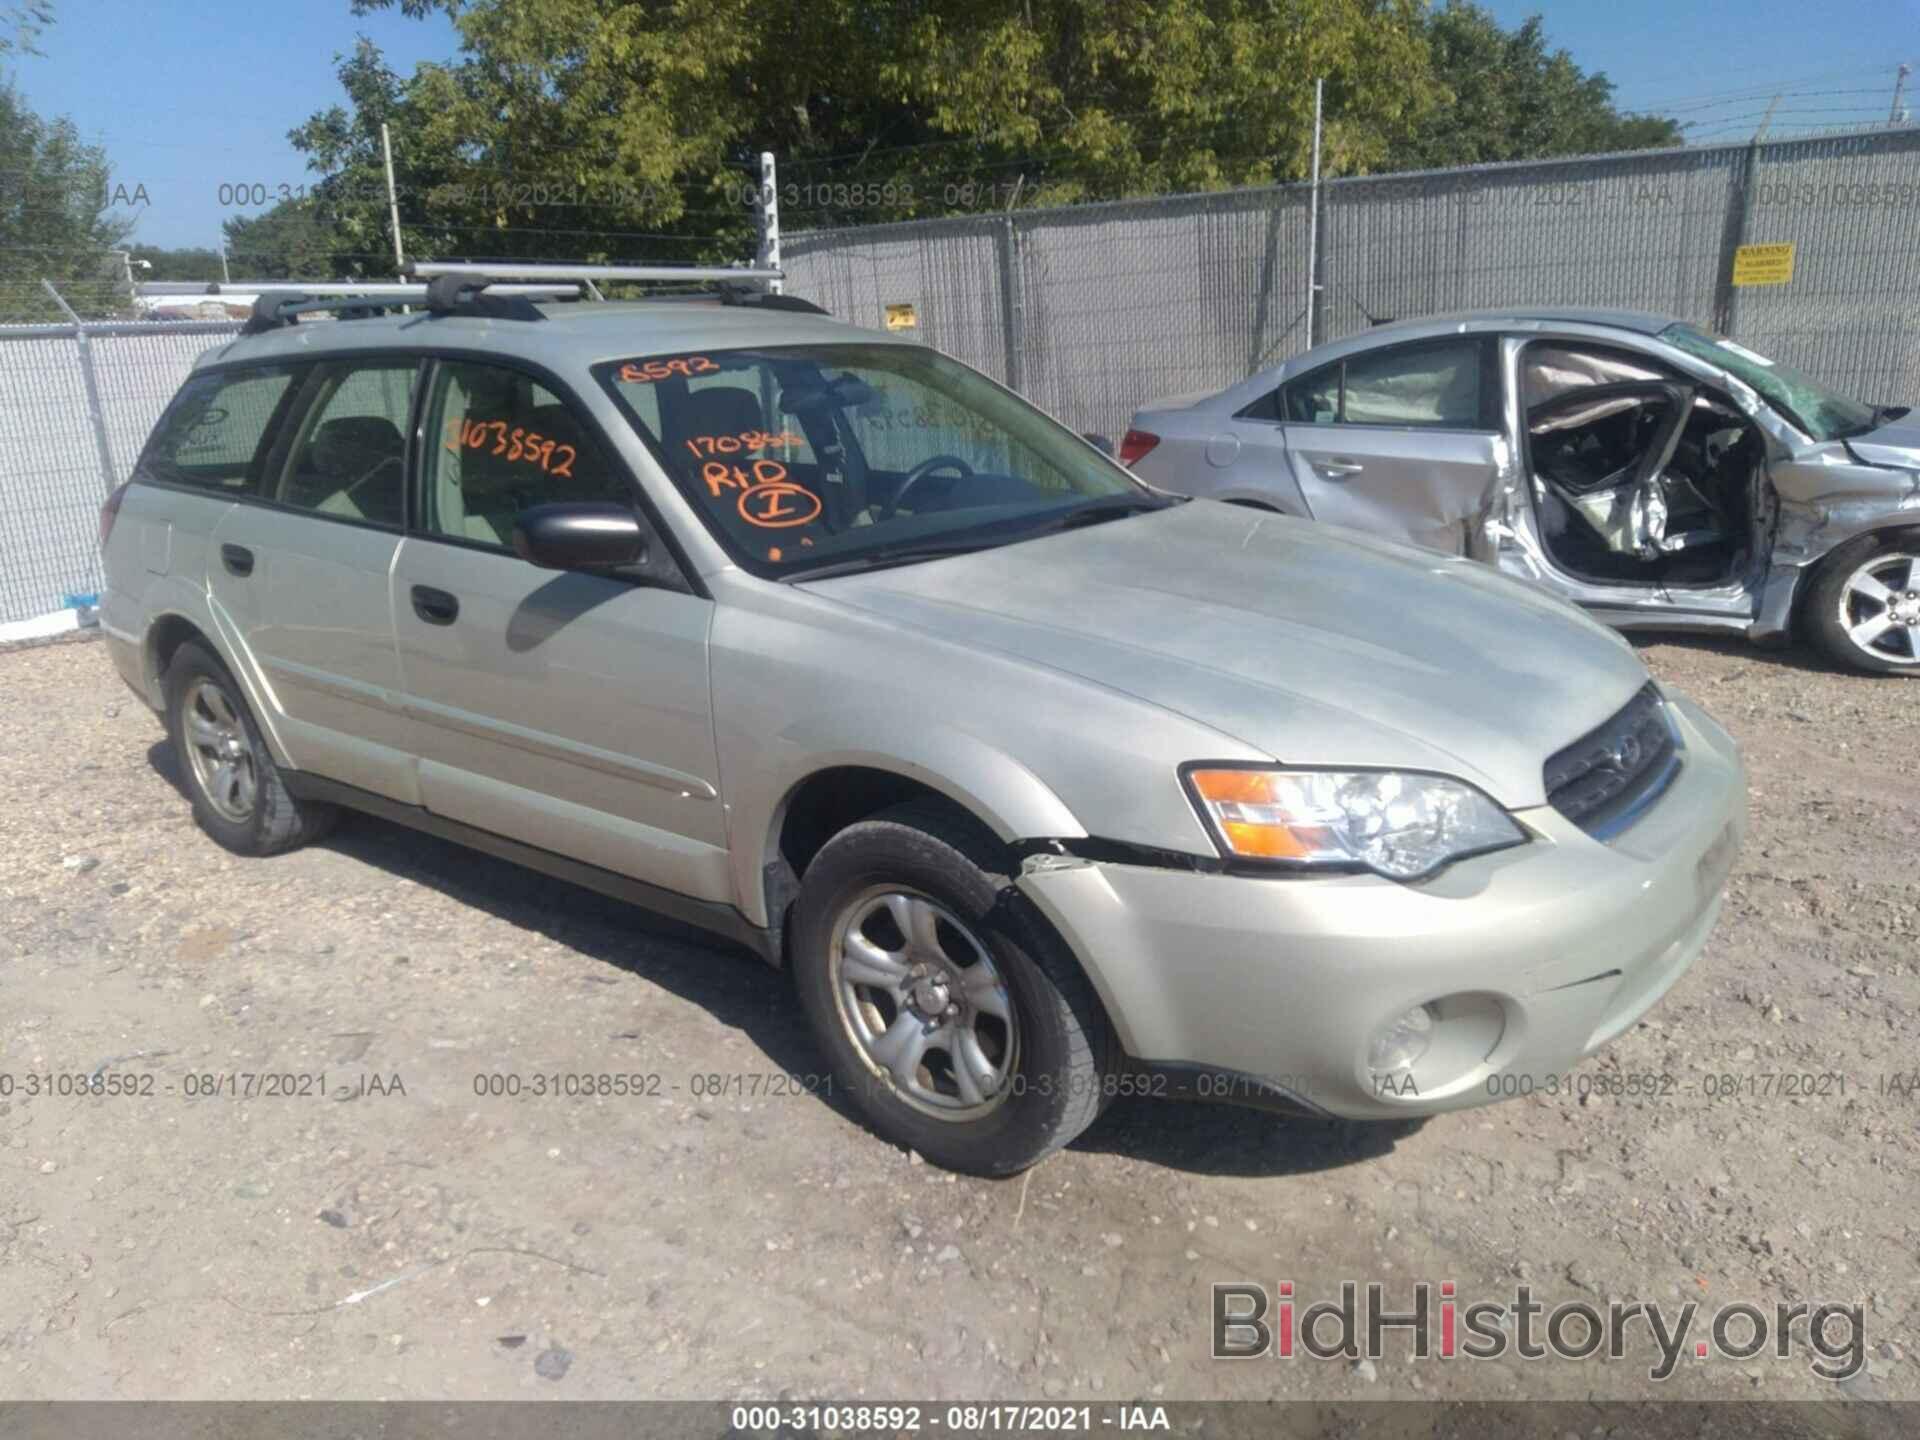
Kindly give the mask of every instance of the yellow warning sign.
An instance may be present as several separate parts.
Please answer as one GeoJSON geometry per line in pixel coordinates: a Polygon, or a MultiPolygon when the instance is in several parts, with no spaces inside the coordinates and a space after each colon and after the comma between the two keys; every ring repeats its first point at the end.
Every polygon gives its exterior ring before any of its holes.
{"type": "Polygon", "coordinates": [[[897,303],[885,305],[885,325],[888,330],[903,330],[918,328],[918,318],[914,305],[910,303],[897,303]]]}
{"type": "Polygon", "coordinates": [[[1793,277],[1795,247],[1793,243],[1745,245],[1738,247],[1735,254],[1732,279],[1733,286],[1769,286],[1789,283],[1793,277]]]}

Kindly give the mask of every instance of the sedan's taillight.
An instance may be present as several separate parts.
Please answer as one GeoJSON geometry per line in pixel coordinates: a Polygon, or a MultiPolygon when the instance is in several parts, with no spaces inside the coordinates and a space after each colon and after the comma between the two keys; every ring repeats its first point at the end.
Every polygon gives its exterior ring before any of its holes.
{"type": "Polygon", "coordinates": [[[106,549],[108,541],[129,483],[123,483],[112,490],[101,506],[99,522],[99,541],[102,552],[106,549]]]}
{"type": "Polygon", "coordinates": [[[1131,466],[1148,453],[1159,443],[1160,437],[1155,434],[1141,430],[1129,428],[1125,433],[1118,451],[1119,462],[1125,466],[1131,466]]]}

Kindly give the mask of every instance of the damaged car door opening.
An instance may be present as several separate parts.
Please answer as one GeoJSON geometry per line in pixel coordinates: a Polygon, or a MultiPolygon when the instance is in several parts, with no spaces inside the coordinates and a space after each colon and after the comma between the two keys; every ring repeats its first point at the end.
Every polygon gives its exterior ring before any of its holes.
{"type": "Polygon", "coordinates": [[[1782,644],[1798,632],[1850,668],[1920,675],[1920,428],[1903,405],[1861,403],[1742,344],[1658,314],[1567,308],[1476,312],[1399,322],[1320,347],[1216,395],[1137,411],[1128,436],[1134,470],[1154,485],[1346,526],[1486,563],[1576,602],[1613,626],[1742,633],[1759,644],[1782,644]]]}

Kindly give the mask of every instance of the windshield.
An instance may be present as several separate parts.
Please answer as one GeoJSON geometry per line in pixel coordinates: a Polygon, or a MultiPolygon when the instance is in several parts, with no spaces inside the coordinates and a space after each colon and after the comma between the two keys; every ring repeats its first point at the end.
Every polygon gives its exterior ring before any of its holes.
{"type": "Polygon", "coordinates": [[[1686,324],[1675,324],[1660,332],[1660,340],[1723,369],[1745,383],[1794,425],[1817,441],[1834,441],[1875,429],[1877,414],[1874,408],[1845,397],[1789,366],[1777,364],[1730,340],[1714,337],[1686,324]]]}
{"type": "Polygon", "coordinates": [[[1156,506],[1160,500],[1092,447],[983,375],[919,345],[848,344],[678,353],[611,362],[595,369],[669,474],[738,563],[762,576],[796,576],[824,566],[893,563],[928,552],[1008,543],[1097,512],[1156,506]]]}

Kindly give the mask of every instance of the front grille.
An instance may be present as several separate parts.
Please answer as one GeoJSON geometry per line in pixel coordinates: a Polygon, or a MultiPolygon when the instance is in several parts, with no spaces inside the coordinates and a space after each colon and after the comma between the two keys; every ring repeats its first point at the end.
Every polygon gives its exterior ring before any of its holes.
{"type": "Polygon", "coordinates": [[[1651,682],[1624,707],[1604,723],[1549,758],[1543,770],[1548,800],[1560,814],[1589,834],[1603,839],[1623,829],[1670,784],[1681,763],[1677,738],[1658,690],[1651,682]]]}

